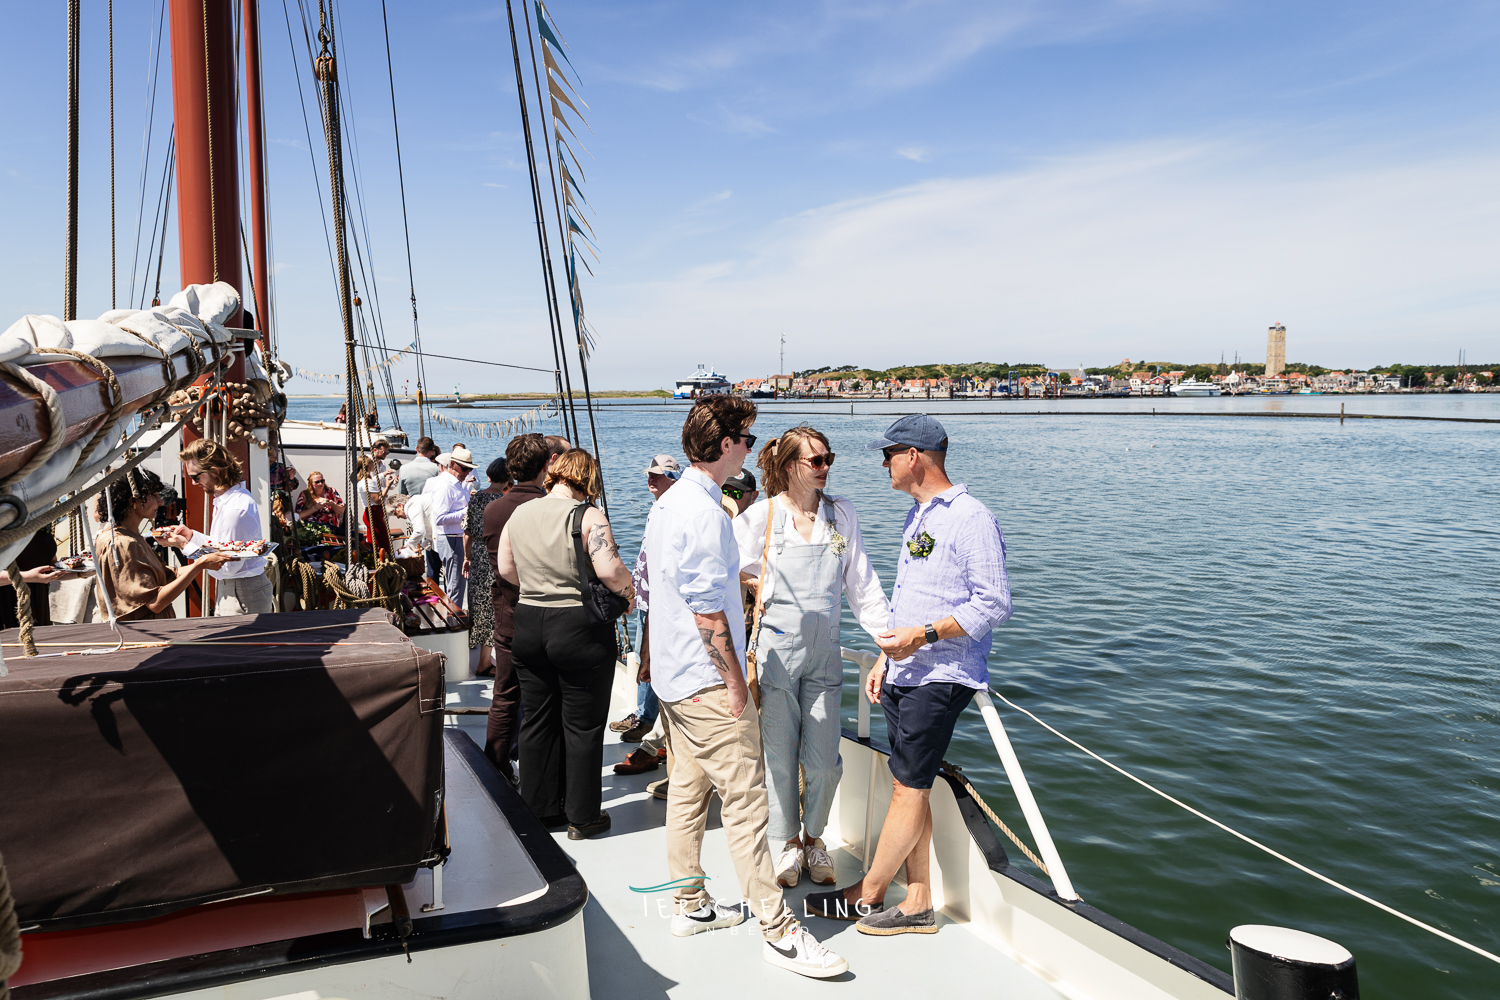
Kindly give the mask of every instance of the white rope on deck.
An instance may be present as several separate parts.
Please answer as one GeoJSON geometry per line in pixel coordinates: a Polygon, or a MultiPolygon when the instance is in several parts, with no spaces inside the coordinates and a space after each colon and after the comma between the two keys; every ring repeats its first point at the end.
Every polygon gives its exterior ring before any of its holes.
{"type": "Polygon", "coordinates": [[[1091,757],[1169,802],[1287,864],[1337,889],[1402,920],[1496,963],[1500,963],[1500,956],[1461,939],[1449,933],[1395,909],[1331,878],[1234,829],[1154,786],[1089,749],[1044,721],[1030,711],[1016,704],[997,692],[991,691],[994,697],[1027,716],[1047,730],[1091,757]]]}

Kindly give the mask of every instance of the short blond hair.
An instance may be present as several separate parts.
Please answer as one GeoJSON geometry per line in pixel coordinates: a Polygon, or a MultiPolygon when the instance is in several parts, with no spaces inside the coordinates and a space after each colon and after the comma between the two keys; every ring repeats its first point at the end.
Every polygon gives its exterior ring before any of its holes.
{"type": "Polygon", "coordinates": [[[560,455],[547,471],[544,488],[549,490],[558,482],[565,482],[583,493],[590,499],[602,496],[603,491],[601,478],[597,461],[586,449],[574,448],[560,455]]]}

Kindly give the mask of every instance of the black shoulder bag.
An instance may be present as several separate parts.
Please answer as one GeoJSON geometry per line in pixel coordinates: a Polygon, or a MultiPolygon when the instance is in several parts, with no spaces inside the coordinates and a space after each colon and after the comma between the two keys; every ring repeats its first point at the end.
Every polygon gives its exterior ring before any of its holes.
{"type": "Polygon", "coordinates": [[[588,620],[593,624],[609,624],[624,615],[629,606],[629,600],[613,592],[597,578],[590,561],[585,554],[582,524],[586,512],[592,505],[581,502],[575,509],[571,517],[571,532],[576,553],[578,573],[581,582],[582,602],[588,620]]]}

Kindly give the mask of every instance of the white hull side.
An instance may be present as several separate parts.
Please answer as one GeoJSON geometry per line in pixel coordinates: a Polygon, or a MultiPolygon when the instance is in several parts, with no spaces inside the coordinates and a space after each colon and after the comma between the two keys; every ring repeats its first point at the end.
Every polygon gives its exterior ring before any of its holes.
{"type": "MultiPolygon", "coordinates": [[[[992,870],[968,829],[951,786],[939,778],[931,796],[934,832],[932,850],[934,905],[1064,995],[1085,1000],[1225,1000],[1227,993],[1026,885],[992,870]]],[[[879,832],[891,799],[891,778],[887,756],[846,737],[841,742],[843,774],[825,840],[841,841],[847,851],[863,859],[878,846],[879,832]]]]}
{"type": "Polygon", "coordinates": [[[168,1000],[404,1000],[436,998],[443,1000],[494,1000],[500,996],[553,1000],[589,1000],[591,994],[584,945],[584,921],[582,909],[565,922],[543,931],[493,940],[413,952],[411,963],[399,954],[263,977],[223,986],[172,995],[168,1000]]]}

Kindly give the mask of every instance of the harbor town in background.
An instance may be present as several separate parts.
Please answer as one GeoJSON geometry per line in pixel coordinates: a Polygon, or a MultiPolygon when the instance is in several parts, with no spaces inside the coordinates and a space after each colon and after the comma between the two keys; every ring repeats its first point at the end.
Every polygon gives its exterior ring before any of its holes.
{"type": "Polygon", "coordinates": [[[1479,392],[1500,390],[1494,375],[1500,364],[1470,365],[1462,355],[1452,366],[1394,364],[1362,370],[1331,369],[1316,365],[1285,362],[1286,327],[1278,322],[1269,327],[1265,363],[1225,362],[1186,365],[1173,362],[1135,362],[1128,358],[1111,367],[1052,367],[1042,364],[976,363],[912,365],[876,370],[846,365],[734,380],[702,365],[691,377],[677,380],[675,397],[684,399],[712,393],[735,392],[758,398],[1110,398],[1135,396],[1190,397],[1257,395],[1479,392]]]}

